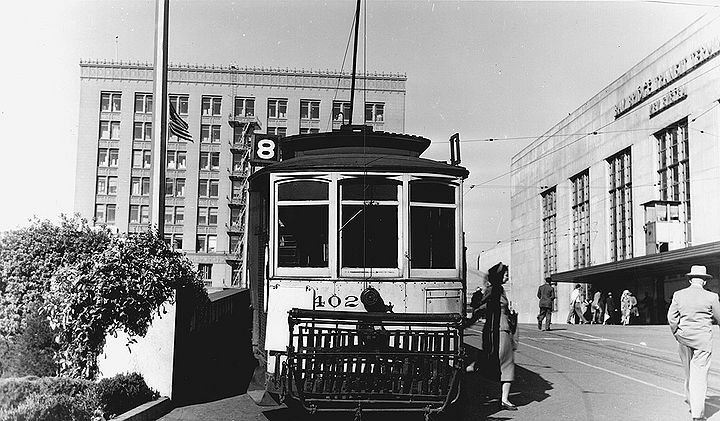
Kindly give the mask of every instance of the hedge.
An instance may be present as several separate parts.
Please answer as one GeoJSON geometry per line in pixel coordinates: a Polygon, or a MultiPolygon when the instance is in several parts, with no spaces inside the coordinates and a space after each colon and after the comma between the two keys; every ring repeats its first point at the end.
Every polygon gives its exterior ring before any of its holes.
{"type": "Polygon", "coordinates": [[[137,406],[157,398],[160,394],[148,387],[141,375],[133,372],[104,379],[97,383],[87,380],[59,377],[46,377],[42,378],[32,377],[0,379],[0,421],[53,421],[57,420],[80,421],[90,421],[95,410],[99,408],[107,418],[121,414],[137,406]]]}

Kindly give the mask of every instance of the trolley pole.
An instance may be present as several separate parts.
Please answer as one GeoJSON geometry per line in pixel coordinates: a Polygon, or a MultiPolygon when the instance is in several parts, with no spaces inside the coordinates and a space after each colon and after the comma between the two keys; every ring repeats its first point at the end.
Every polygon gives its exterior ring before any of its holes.
{"type": "Polygon", "coordinates": [[[349,123],[351,126],[353,122],[354,104],[356,77],[357,54],[358,42],[359,23],[360,15],[360,10],[361,0],[357,0],[356,12],[355,17],[354,40],[353,60],[353,64],[351,82],[351,94],[350,98],[349,119],[349,123]]]}
{"type": "Polygon", "coordinates": [[[155,54],[153,71],[154,75],[153,102],[154,106],[153,113],[153,137],[152,184],[150,193],[151,201],[151,224],[157,227],[160,237],[164,239],[165,186],[165,165],[168,107],[168,91],[167,82],[168,66],[167,62],[168,52],[168,28],[169,0],[156,0],[155,54]]]}

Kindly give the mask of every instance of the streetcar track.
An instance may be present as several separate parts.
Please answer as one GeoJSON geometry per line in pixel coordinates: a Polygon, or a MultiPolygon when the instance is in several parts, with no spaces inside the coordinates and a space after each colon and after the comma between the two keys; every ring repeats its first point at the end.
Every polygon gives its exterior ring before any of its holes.
{"type": "MultiPolygon", "coordinates": [[[[587,338],[568,336],[560,332],[552,332],[564,340],[571,340],[591,347],[587,354],[597,358],[601,358],[608,362],[645,373],[655,375],[665,379],[676,381],[684,385],[684,376],[673,375],[666,371],[660,371],[659,368],[663,364],[667,364],[677,368],[682,374],[682,367],[678,357],[674,358],[656,355],[644,351],[656,351],[670,354],[670,352],[632,343],[610,339],[603,341],[590,340],[587,338]],[[619,356],[616,356],[606,353],[611,351],[624,353],[628,356],[638,358],[641,363],[624,359],[619,356]],[[619,346],[620,344],[634,347],[630,349],[619,346]],[[598,351],[606,351],[601,353],[598,351]]],[[[709,375],[720,377],[720,369],[715,369],[711,367],[709,371],[709,375]]],[[[708,385],[708,392],[712,391],[720,395],[720,388],[708,385]]],[[[538,338],[534,338],[527,336],[528,339],[543,342],[538,338]]],[[[594,336],[580,333],[581,335],[594,336]]],[[[567,333],[579,333],[570,331],[567,333]]],[[[547,350],[542,350],[546,352],[552,352],[547,350]]],[[[537,349],[542,349],[535,347],[531,347],[537,349]]]]}

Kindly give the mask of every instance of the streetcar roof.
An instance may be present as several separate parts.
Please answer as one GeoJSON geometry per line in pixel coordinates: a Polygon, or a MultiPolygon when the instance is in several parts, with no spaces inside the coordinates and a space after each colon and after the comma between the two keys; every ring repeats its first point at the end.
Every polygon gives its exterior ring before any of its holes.
{"type": "Polygon", "coordinates": [[[329,132],[297,135],[282,138],[280,145],[282,160],[255,173],[253,177],[272,172],[287,172],[309,170],[332,171],[367,170],[386,172],[421,173],[441,174],[466,178],[469,173],[466,168],[419,157],[429,146],[431,141],[425,137],[379,131],[375,131],[372,126],[352,125],[344,125],[340,129],[329,132]]]}
{"type": "Polygon", "coordinates": [[[305,155],[282,161],[264,168],[253,174],[250,178],[255,178],[267,173],[306,171],[310,170],[317,171],[350,171],[355,170],[366,171],[410,173],[426,173],[447,175],[466,178],[470,172],[463,167],[450,165],[444,162],[409,156],[396,155],[344,153],[342,154],[329,154],[305,155]]]}

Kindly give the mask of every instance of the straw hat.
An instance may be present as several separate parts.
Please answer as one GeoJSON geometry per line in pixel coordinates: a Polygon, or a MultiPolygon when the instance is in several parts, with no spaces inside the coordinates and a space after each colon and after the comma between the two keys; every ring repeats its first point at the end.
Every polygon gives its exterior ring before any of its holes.
{"type": "Polygon", "coordinates": [[[690,272],[686,274],[686,277],[691,278],[697,278],[708,279],[712,278],[712,275],[708,274],[707,271],[706,267],[701,265],[693,265],[691,268],[690,272]]]}

